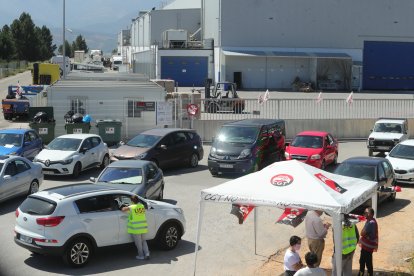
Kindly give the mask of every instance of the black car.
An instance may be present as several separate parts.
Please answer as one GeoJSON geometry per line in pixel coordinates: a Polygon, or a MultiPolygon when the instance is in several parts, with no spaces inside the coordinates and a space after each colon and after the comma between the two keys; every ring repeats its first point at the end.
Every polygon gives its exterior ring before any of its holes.
{"type": "Polygon", "coordinates": [[[163,199],[164,184],[163,172],[152,161],[138,160],[120,160],[112,163],[105,168],[97,178],[91,177],[90,180],[96,184],[104,185],[123,190],[129,191],[142,197],[150,199],[161,200],[163,199]]]}
{"type": "Polygon", "coordinates": [[[169,167],[180,166],[197,167],[199,161],[203,158],[204,152],[201,139],[195,130],[190,129],[168,128],[155,128],[143,132],[139,134],[112,152],[111,157],[111,161],[124,160],[131,160],[135,159],[148,160],[153,162],[162,169],[169,167]]]}
{"type": "Polygon", "coordinates": [[[378,157],[352,157],[344,161],[335,169],[334,173],[337,174],[352,177],[373,181],[377,182],[378,188],[378,203],[386,199],[390,201],[394,201],[396,197],[396,192],[385,192],[381,190],[381,187],[387,188],[388,187],[392,187],[396,182],[393,168],[391,164],[387,159],[378,157]]]}

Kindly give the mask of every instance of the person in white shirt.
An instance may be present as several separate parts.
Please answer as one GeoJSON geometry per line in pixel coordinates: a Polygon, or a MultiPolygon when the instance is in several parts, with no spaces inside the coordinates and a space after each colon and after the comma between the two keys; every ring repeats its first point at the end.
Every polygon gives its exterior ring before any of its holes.
{"type": "Polygon", "coordinates": [[[316,267],[317,259],[318,261],[317,256],[316,254],[312,252],[308,252],[305,256],[305,259],[307,266],[301,269],[296,272],[295,276],[310,276],[308,275],[317,276],[326,276],[326,273],[322,268],[316,267]]]}
{"type": "Polygon", "coordinates": [[[330,225],[329,223],[324,224],[320,217],[323,212],[318,210],[308,211],[305,220],[305,227],[306,235],[308,242],[309,250],[317,255],[317,260],[316,267],[320,266],[323,251],[325,246],[325,238],[330,225]]]}
{"type": "Polygon", "coordinates": [[[293,276],[296,272],[298,270],[304,266],[298,253],[300,249],[301,245],[301,238],[297,236],[292,236],[289,241],[290,247],[286,250],[284,258],[284,266],[285,276],[293,276]]]}

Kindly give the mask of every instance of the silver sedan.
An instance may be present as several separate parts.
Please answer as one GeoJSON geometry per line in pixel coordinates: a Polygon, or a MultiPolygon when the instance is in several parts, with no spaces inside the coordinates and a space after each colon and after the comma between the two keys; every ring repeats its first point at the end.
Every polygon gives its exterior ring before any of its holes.
{"type": "Polygon", "coordinates": [[[37,192],[43,180],[42,166],[32,162],[24,157],[4,155],[0,157],[0,202],[4,201],[10,198],[21,195],[28,195],[37,192]]]}

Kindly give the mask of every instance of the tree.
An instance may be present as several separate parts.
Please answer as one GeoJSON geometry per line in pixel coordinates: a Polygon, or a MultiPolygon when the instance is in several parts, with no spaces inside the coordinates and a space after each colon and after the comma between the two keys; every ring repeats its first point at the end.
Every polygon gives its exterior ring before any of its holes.
{"type": "Polygon", "coordinates": [[[74,47],[73,51],[83,50],[86,54],[88,51],[89,50],[85,40],[82,36],[83,35],[78,35],[73,43],[74,47]]]}
{"type": "Polygon", "coordinates": [[[30,15],[24,12],[20,15],[19,19],[15,19],[11,25],[10,29],[13,37],[13,41],[16,48],[16,58],[20,60],[25,60],[34,61],[38,59],[40,51],[38,45],[40,45],[40,40],[36,33],[35,26],[32,20],[30,15]]]}
{"type": "Polygon", "coordinates": [[[4,60],[9,61],[14,57],[15,53],[15,48],[13,42],[12,35],[10,29],[8,25],[4,25],[2,29],[0,31],[0,59],[4,60]]]}
{"type": "MultiPolygon", "coordinates": [[[[65,41],[65,56],[72,57],[71,52],[72,54],[72,49],[70,48],[72,48],[68,41],[66,39],[65,41]]],[[[63,49],[62,50],[63,46],[64,45],[60,45],[58,49],[58,53],[61,55],[62,55],[63,49]]]]}
{"type": "Polygon", "coordinates": [[[36,27],[36,33],[40,40],[39,47],[39,55],[38,59],[41,60],[47,60],[51,58],[53,56],[56,49],[57,48],[55,44],[53,44],[53,36],[52,36],[50,31],[46,26],[42,26],[42,28],[40,28],[36,27]]]}

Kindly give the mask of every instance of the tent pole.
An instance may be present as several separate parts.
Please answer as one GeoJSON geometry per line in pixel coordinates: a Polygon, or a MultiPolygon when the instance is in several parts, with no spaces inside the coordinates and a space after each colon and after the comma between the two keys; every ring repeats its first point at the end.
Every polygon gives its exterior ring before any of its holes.
{"type": "Polygon", "coordinates": [[[199,205],[198,219],[196,237],[195,249],[194,264],[193,269],[194,267],[193,274],[194,276],[196,273],[196,268],[198,251],[200,234],[201,233],[202,219],[203,214],[204,210],[204,201],[200,200],[199,205]]]}
{"type": "Polygon", "coordinates": [[[342,229],[343,231],[342,224],[342,219],[343,215],[341,214],[334,214],[336,215],[332,216],[333,220],[333,226],[334,246],[335,251],[334,254],[335,258],[334,259],[336,267],[336,271],[337,275],[342,275],[342,247],[343,249],[342,240],[342,229]]]}
{"type": "Polygon", "coordinates": [[[257,218],[258,214],[257,207],[255,207],[254,210],[254,243],[255,251],[255,255],[257,255],[257,249],[256,251],[257,247],[257,218]]]}
{"type": "Polygon", "coordinates": [[[377,218],[377,212],[378,198],[376,190],[372,197],[372,208],[373,208],[375,213],[374,214],[374,218],[377,218]]]}

